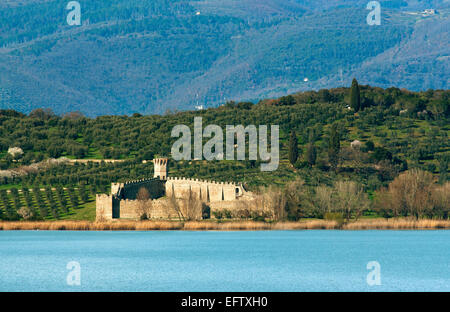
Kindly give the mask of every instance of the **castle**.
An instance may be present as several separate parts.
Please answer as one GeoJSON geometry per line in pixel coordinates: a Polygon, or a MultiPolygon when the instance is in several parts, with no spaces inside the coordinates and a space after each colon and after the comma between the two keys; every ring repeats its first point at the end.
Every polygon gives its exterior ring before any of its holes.
{"type": "Polygon", "coordinates": [[[154,178],[120,183],[111,183],[111,194],[96,194],[96,214],[97,220],[131,219],[141,219],[144,210],[148,219],[172,219],[185,218],[197,220],[211,218],[221,212],[231,213],[251,209],[256,206],[256,196],[252,193],[247,191],[242,184],[229,183],[183,178],[174,178],[168,177],[168,158],[153,159],[154,169],[154,178]],[[148,198],[142,198],[142,194],[147,194],[148,198]]]}

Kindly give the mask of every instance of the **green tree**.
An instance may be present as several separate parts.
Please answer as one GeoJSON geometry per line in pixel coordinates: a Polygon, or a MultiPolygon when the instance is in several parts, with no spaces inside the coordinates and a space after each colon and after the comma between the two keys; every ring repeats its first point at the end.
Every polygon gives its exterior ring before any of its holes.
{"type": "Polygon", "coordinates": [[[68,205],[67,200],[65,196],[64,190],[62,186],[57,186],[56,189],[56,193],[61,206],[64,212],[67,213],[68,211],[68,205]]]}
{"type": "Polygon", "coordinates": [[[75,192],[74,188],[71,186],[70,185],[67,189],[68,195],[69,195],[69,199],[71,203],[73,209],[77,209],[79,205],[79,200],[78,196],[75,192]]]}
{"type": "Polygon", "coordinates": [[[50,157],[54,158],[58,158],[62,155],[63,151],[62,147],[59,145],[55,144],[51,144],[47,149],[47,153],[48,152],[50,157]]]}
{"type": "Polygon", "coordinates": [[[33,189],[34,196],[38,206],[40,212],[40,216],[44,218],[48,216],[48,211],[44,201],[42,197],[41,191],[38,183],[33,189]]]}
{"type": "Polygon", "coordinates": [[[354,111],[357,112],[360,110],[361,106],[360,89],[357,80],[354,78],[352,82],[351,88],[350,99],[350,107],[353,108],[354,111]]]}
{"type": "Polygon", "coordinates": [[[340,141],[340,134],[338,129],[337,124],[333,124],[331,127],[329,138],[328,147],[328,153],[329,161],[331,166],[335,171],[337,168],[339,163],[340,141]]]}
{"type": "Polygon", "coordinates": [[[373,151],[375,147],[375,144],[371,141],[370,140],[366,142],[364,147],[364,151],[373,151]]]}
{"type": "Polygon", "coordinates": [[[444,155],[439,158],[439,183],[442,185],[447,182],[447,175],[449,159],[448,155],[444,155]]]}
{"type": "Polygon", "coordinates": [[[309,143],[307,147],[306,156],[308,164],[311,166],[315,165],[317,157],[317,150],[314,144],[313,143],[309,143]]]}
{"type": "Polygon", "coordinates": [[[95,185],[96,184],[91,184],[89,187],[89,191],[91,195],[95,197],[97,193],[97,189],[95,185]]]}
{"type": "Polygon", "coordinates": [[[297,137],[295,131],[291,131],[289,145],[289,160],[292,165],[294,165],[296,162],[298,158],[299,154],[298,146],[298,142],[297,137]]]}
{"type": "Polygon", "coordinates": [[[88,202],[89,198],[89,194],[88,194],[84,185],[82,184],[81,183],[78,187],[78,192],[81,199],[84,203],[88,202]]]}

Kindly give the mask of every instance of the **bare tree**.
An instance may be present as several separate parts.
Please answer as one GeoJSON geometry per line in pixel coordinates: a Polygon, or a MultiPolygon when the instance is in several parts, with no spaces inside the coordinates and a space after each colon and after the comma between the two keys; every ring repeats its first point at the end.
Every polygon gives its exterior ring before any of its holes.
{"type": "Polygon", "coordinates": [[[261,200],[263,208],[268,210],[272,213],[275,220],[281,220],[285,219],[286,215],[286,196],[284,195],[282,190],[274,186],[270,186],[269,188],[261,190],[262,194],[261,196],[262,198],[261,200]]]}
{"type": "Polygon", "coordinates": [[[376,193],[374,204],[374,208],[386,216],[413,216],[417,218],[438,216],[442,218],[448,218],[450,211],[450,182],[440,186],[434,183],[432,174],[421,170],[414,169],[401,174],[389,185],[388,189],[382,189],[376,193]]]}
{"type": "Polygon", "coordinates": [[[150,195],[148,191],[145,187],[141,187],[138,192],[136,197],[138,201],[136,209],[136,212],[140,219],[141,220],[143,220],[151,218],[152,203],[150,195]]]}
{"type": "Polygon", "coordinates": [[[184,216],[181,208],[179,202],[175,197],[176,196],[171,196],[167,198],[167,202],[166,202],[168,210],[169,209],[174,210],[177,214],[180,221],[185,221],[185,216],[184,216]]]}
{"type": "Polygon", "coordinates": [[[191,194],[188,199],[188,200],[185,201],[184,210],[185,210],[183,215],[186,216],[187,221],[188,220],[198,220],[202,219],[203,202],[196,196],[191,191],[191,194]]]}
{"type": "Polygon", "coordinates": [[[332,208],[332,201],[333,189],[329,187],[325,186],[319,186],[314,189],[314,194],[311,194],[309,198],[310,203],[313,209],[316,213],[314,214],[324,217],[326,213],[331,212],[332,208]]]}
{"type": "Polygon", "coordinates": [[[369,204],[368,198],[364,192],[363,188],[355,182],[351,181],[338,181],[335,185],[335,197],[334,204],[337,211],[342,212],[347,221],[350,220],[353,211],[355,213],[355,217],[358,218],[364,210],[368,208],[369,204]]]}
{"type": "Polygon", "coordinates": [[[438,186],[434,189],[432,193],[433,210],[433,215],[440,215],[442,218],[447,219],[450,217],[450,182],[448,182],[441,186],[438,186]]]}
{"type": "Polygon", "coordinates": [[[376,211],[382,216],[387,218],[393,216],[393,217],[397,217],[400,215],[400,211],[398,210],[396,205],[393,204],[393,200],[392,195],[386,188],[379,189],[376,193],[373,206],[376,211]]]}
{"type": "Polygon", "coordinates": [[[416,169],[412,169],[401,174],[389,185],[389,192],[392,198],[394,209],[401,212],[404,216],[411,215],[416,217],[417,219],[421,217],[428,211],[432,209],[432,205],[431,194],[433,186],[433,177],[431,173],[416,169]]]}
{"type": "Polygon", "coordinates": [[[284,193],[286,204],[286,208],[285,209],[287,213],[289,219],[294,220],[298,220],[306,214],[305,205],[306,192],[305,183],[302,179],[298,178],[296,180],[287,184],[285,188],[284,193]]]}

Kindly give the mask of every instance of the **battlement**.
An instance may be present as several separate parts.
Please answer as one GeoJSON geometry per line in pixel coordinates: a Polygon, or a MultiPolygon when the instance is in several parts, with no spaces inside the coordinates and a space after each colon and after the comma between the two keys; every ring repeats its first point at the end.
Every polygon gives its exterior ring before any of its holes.
{"type": "Polygon", "coordinates": [[[112,198],[111,195],[105,194],[96,194],[96,200],[107,200],[112,198]]]}
{"type": "Polygon", "coordinates": [[[158,180],[159,179],[153,178],[144,178],[146,179],[132,180],[124,182],[115,183],[111,183],[111,194],[116,194],[119,189],[121,188],[146,184],[150,182],[158,180]]]}
{"type": "Polygon", "coordinates": [[[162,180],[163,180],[167,179],[168,173],[168,158],[155,158],[157,159],[153,159],[154,169],[154,178],[159,178],[162,180]]]}
{"type": "Polygon", "coordinates": [[[162,181],[158,178],[146,178],[148,179],[133,180],[122,183],[111,183],[111,195],[115,196],[120,199],[136,199],[140,189],[145,188],[148,192],[151,198],[158,198],[164,196],[164,181],[162,181]]]}
{"type": "Polygon", "coordinates": [[[196,198],[206,202],[231,201],[243,196],[247,193],[242,185],[230,182],[219,182],[212,180],[204,180],[181,177],[171,177],[166,180],[166,196],[182,199],[191,198],[196,198]]]}
{"type": "Polygon", "coordinates": [[[188,183],[204,183],[214,185],[212,184],[219,185],[223,185],[239,187],[239,185],[233,182],[217,182],[212,180],[208,180],[194,179],[182,177],[168,177],[167,180],[168,181],[172,182],[177,181],[188,183]]]}
{"type": "Polygon", "coordinates": [[[156,180],[155,178],[145,178],[147,179],[134,180],[128,181],[123,183],[124,186],[128,186],[142,184],[150,182],[156,180]]]}

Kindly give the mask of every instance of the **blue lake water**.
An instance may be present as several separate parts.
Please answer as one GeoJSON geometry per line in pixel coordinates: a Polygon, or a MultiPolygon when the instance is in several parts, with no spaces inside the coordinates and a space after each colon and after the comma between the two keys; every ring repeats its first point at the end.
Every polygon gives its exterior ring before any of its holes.
{"type": "Polygon", "coordinates": [[[317,231],[220,232],[188,232],[182,231],[140,232],[0,231],[0,291],[450,291],[450,231],[317,231]],[[66,281],[69,270],[66,266],[71,260],[80,263],[80,286],[69,286],[66,281]],[[369,261],[377,261],[380,265],[381,285],[369,286],[366,279],[371,270],[366,267],[369,261]]]}

